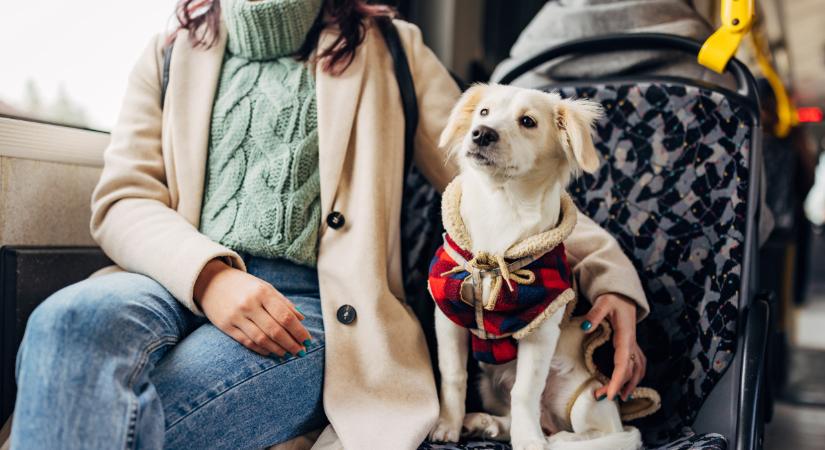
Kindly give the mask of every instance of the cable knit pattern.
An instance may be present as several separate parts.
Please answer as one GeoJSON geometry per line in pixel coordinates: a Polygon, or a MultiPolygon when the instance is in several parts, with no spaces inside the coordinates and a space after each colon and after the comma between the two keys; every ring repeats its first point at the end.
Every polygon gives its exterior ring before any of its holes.
{"type": "Polygon", "coordinates": [[[227,50],[213,109],[206,181],[200,228],[210,238],[234,250],[265,258],[283,258],[309,266],[316,265],[318,229],[320,225],[320,185],[318,169],[318,130],[314,79],[309,68],[291,56],[302,42],[305,34],[320,10],[320,0],[268,0],[257,2],[242,0],[222,0],[228,33],[227,50]]]}

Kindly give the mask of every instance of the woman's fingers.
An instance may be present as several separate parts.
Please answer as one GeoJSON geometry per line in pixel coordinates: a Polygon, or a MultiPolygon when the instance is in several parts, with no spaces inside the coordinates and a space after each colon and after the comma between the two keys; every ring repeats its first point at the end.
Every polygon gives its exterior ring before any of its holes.
{"type": "Polygon", "coordinates": [[[236,325],[258,348],[263,348],[265,352],[260,354],[267,356],[271,354],[274,354],[280,357],[284,355],[289,349],[269,337],[260,326],[251,319],[247,319],[236,325]]]}
{"type": "Polygon", "coordinates": [[[637,352],[634,359],[631,360],[631,375],[630,380],[626,383],[622,389],[621,394],[622,399],[626,401],[628,397],[637,386],[643,377],[644,375],[644,366],[637,352]]]}
{"type": "Polygon", "coordinates": [[[616,395],[632,376],[631,370],[632,370],[628,352],[626,348],[623,349],[617,348],[614,359],[614,369],[608,384],[597,389],[594,392],[595,397],[600,400],[606,398],[609,400],[614,400],[616,395]]]}
{"type": "Polygon", "coordinates": [[[245,347],[255,352],[264,356],[268,356],[270,352],[264,348],[258,345],[238,327],[234,325],[223,331],[235,340],[245,347]]]}
{"type": "Polygon", "coordinates": [[[625,399],[645,375],[646,359],[636,343],[636,306],[631,300],[619,295],[609,294],[603,294],[596,299],[582,326],[585,331],[593,330],[607,317],[614,329],[613,343],[615,351],[614,356],[614,369],[610,380],[608,384],[596,390],[595,394],[598,399],[607,398],[613,401],[618,393],[625,399]]]}
{"type": "Polygon", "coordinates": [[[622,386],[629,380],[632,375],[631,368],[632,364],[626,352],[624,355],[620,355],[616,358],[617,362],[614,366],[614,370],[606,392],[608,400],[614,400],[621,389],[622,386]]]}
{"type": "MultiPolygon", "coordinates": [[[[300,352],[305,349],[303,345],[291,336],[289,332],[261,305],[257,310],[251,312],[248,317],[263,334],[262,338],[268,340],[289,352],[296,355],[300,352]]],[[[297,320],[294,315],[284,307],[288,314],[297,320]]],[[[258,345],[263,345],[259,341],[258,345]]]]}
{"type": "Polygon", "coordinates": [[[272,296],[268,297],[263,300],[263,307],[271,318],[277,321],[288,334],[290,338],[302,346],[308,346],[311,339],[311,335],[301,322],[303,315],[298,316],[299,313],[289,300],[278,294],[278,296],[272,296]]]}
{"type": "Polygon", "coordinates": [[[598,399],[605,395],[608,400],[614,400],[621,389],[632,376],[633,365],[630,360],[631,350],[635,335],[632,331],[628,332],[626,324],[622,321],[615,321],[615,332],[613,341],[614,347],[614,368],[608,385],[596,390],[595,394],[598,399]]]}
{"type": "Polygon", "coordinates": [[[588,333],[598,328],[599,325],[609,313],[611,311],[607,302],[596,302],[596,303],[585,316],[585,320],[581,326],[584,331],[588,333]]]}
{"type": "Polygon", "coordinates": [[[608,384],[597,389],[594,392],[595,397],[599,400],[606,398],[611,401],[615,399],[616,395],[620,391],[622,386],[627,382],[630,377],[629,365],[626,361],[614,367],[612,376],[608,384]]]}
{"type": "MultiPolygon", "coordinates": [[[[273,287],[274,293],[274,299],[285,306],[297,317],[299,321],[304,321],[305,317],[301,311],[288,299],[282,294],[273,287]]],[[[267,305],[265,302],[264,306],[266,309],[267,305]]],[[[267,297],[268,300],[271,297],[267,297]]]]}

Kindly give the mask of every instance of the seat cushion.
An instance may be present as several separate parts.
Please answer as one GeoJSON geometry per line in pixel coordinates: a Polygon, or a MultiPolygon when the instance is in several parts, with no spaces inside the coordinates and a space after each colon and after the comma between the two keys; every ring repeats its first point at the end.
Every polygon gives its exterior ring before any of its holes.
{"type": "Polygon", "coordinates": [[[714,433],[708,433],[706,434],[695,434],[686,436],[659,447],[655,447],[653,450],[727,450],[727,441],[724,436],[714,433]]]}
{"type": "Polygon", "coordinates": [[[482,441],[469,441],[458,443],[438,443],[426,441],[420,446],[418,450],[510,450],[511,446],[507,443],[492,441],[480,440],[482,441]]]}
{"type": "MultiPolygon", "coordinates": [[[[713,433],[707,434],[693,434],[683,437],[664,445],[650,450],[727,450],[727,440],[721,435],[713,433]]],[[[436,443],[427,441],[420,446],[418,450],[511,450],[510,444],[494,441],[470,441],[458,443],[436,443]]]]}

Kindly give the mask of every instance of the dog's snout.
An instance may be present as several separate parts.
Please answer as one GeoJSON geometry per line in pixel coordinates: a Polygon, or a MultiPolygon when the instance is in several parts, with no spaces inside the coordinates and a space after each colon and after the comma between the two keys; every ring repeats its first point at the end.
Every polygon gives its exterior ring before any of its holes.
{"type": "Polygon", "coordinates": [[[475,128],[472,132],[472,141],[476,144],[483,147],[495,142],[499,141],[499,136],[497,132],[493,129],[487,126],[482,125],[475,128]]]}

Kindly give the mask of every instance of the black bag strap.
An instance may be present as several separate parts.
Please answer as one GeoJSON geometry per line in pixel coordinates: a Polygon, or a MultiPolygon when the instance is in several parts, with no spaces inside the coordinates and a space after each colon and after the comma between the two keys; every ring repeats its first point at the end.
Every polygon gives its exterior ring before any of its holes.
{"type": "MultiPolygon", "coordinates": [[[[397,30],[389,17],[378,17],[376,22],[385,40],[392,58],[397,82],[400,93],[405,121],[405,135],[404,140],[405,146],[404,171],[405,177],[411,167],[414,150],[414,140],[419,118],[419,113],[415,88],[407,57],[397,30]]],[[[174,41],[163,49],[163,60],[161,94],[161,109],[164,105],[166,93],[169,81],[169,72],[174,41]]]]}
{"type": "Polygon", "coordinates": [[[174,45],[174,39],[163,49],[163,65],[162,72],[161,95],[160,99],[161,103],[161,109],[163,109],[165,102],[165,97],[169,80],[169,71],[171,62],[171,58],[174,45]]]}
{"type": "Polygon", "coordinates": [[[401,98],[405,122],[405,134],[404,141],[405,145],[404,172],[405,176],[410,172],[414,151],[414,140],[419,118],[418,106],[414,83],[405,51],[397,30],[389,17],[384,16],[376,18],[376,23],[386,42],[393,61],[395,74],[401,98]]]}

